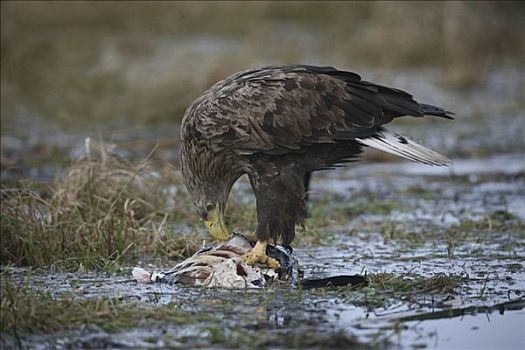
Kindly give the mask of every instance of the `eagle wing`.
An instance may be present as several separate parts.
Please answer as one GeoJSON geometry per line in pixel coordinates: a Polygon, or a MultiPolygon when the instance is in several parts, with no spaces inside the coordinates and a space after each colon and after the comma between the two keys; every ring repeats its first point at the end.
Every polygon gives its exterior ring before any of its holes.
{"type": "Polygon", "coordinates": [[[360,76],[354,73],[341,71],[331,67],[317,67],[299,65],[295,66],[270,67],[242,72],[216,84],[191,106],[187,113],[186,125],[191,125],[192,135],[207,143],[212,149],[221,150],[228,147],[239,155],[249,155],[258,153],[271,154],[285,154],[316,143],[333,143],[338,141],[369,137],[381,130],[381,125],[390,122],[393,118],[404,115],[422,116],[426,113],[447,117],[446,111],[435,107],[427,113],[425,106],[414,101],[411,95],[403,91],[386,87],[361,80],[360,76]]]}

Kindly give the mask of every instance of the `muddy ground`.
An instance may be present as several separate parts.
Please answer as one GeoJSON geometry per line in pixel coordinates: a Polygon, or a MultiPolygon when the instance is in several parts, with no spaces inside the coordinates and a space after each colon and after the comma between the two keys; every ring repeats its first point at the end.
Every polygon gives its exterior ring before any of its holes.
{"type": "MultiPolygon", "coordinates": [[[[454,163],[448,168],[434,168],[380,156],[375,152],[367,152],[363,161],[335,171],[319,173],[312,182],[311,215],[307,230],[314,231],[318,240],[303,242],[300,237],[311,233],[299,231],[295,252],[306,278],[318,278],[346,274],[366,274],[372,283],[365,288],[328,288],[308,291],[288,284],[273,285],[263,290],[239,290],[203,289],[161,285],[140,285],[130,280],[131,266],[124,266],[115,274],[88,271],[66,272],[50,268],[2,267],[3,284],[8,279],[32,291],[42,292],[51,302],[64,303],[65,315],[74,304],[90,300],[111,305],[91,318],[72,319],[72,326],[51,332],[34,331],[21,334],[2,334],[2,345],[37,348],[120,347],[159,348],[289,347],[420,348],[445,349],[523,349],[525,345],[525,118],[523,112],[523,72],[503,70],[490,75],[486,84],[474,93],[442,89],[438,86],[439,72],[427,71],[400,74],[373,72],[366,78],[406,88],[421,99],[448,107],[458,113],[457,120],[412,120],[395,124],[392,128],[448,155],[454,163]]],[[[2,135],[2,161],[18,165],[2,167],[2,181],[6,183],[20,177],[46,182],[67,168],[68,159],[74,159],[82,149],[86,133],[45,132],[45,128],[32,130],[33,138],[22,137],[28,130],[19,129],[18,135],[2,135]],[[47,146],[44,155],[53,154],[52,159],[35,161],[34,152],[37,144],[47,146]]],[[[157,141],[170,139],[165,126],[157,128],[114,132],[112,140],[129,142],[121,155],[131,157],[157,141]]],[[[235,198],[249,202],[252,198],[248,183],[243,179],[235,187],[235,198]]],[[[146,257],[135,263],[153,269],[167,267],[155,265],[155,257],[146,257]]],[[[175,142],[160,149],[167,158],[177,156],[175,142]]]]}

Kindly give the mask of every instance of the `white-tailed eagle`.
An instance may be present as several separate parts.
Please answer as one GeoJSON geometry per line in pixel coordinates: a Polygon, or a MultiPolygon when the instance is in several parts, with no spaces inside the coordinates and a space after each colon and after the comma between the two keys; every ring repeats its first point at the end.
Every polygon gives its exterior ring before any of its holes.
{"type": "Polygon", "coordinates": [[[428,115],[452,119],[453,113],[438,107],[417,102],[406,92],[365,81],[357,74],[332,68],[301,65],[283,65],[266,67],[237,73],[213,85],[187,109],[181,126],[182,148],[182,169],[187,188],[192,196],[194,203],[208,230],[215,238],[224,240],[230,236],[222,218],[231,187],[241,175],[248,174],[256,199],[258,224],[256,230],[257,244],[243,259],[250,264],[263,263],[275,268],[279,263],[266,255],[267,242],[279,242],[284,245],[291,244],[295,234],[295,225],[304,223],[307,213],[306,199],[310,177],[314,171],[330,168],[357,159],[363,147],[370,146],[418,162],[434,165],[447,165],[447,158],[404,137],[387,131],[383,126],[399,116],[421,117],[428,115]]]}

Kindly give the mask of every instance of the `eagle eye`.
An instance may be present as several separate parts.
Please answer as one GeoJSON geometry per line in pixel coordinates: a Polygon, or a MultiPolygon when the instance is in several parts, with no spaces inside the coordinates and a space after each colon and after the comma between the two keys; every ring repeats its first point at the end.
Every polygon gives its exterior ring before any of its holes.
{"type": "Polygon", "coordinates": [[[209,212],[213,210],[215,206],[213,203],[207,203],[206,206],[206,211],[209,212]]]}

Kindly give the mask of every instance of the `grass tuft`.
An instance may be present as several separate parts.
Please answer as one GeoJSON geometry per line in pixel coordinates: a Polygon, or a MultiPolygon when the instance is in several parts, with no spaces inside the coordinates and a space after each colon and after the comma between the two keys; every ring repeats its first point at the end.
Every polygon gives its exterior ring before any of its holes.
{"type": "Polygon", "coordinates": [[[450,275],[438,274],[429,278],[419,277],[410,278],[405,276],[399,276],[388,273],[378,273],[370,277],[370,287],[375,289],[397,293],[433,293],[437,292],[442,293],[454,293],[454,290],[461,285],[461,278],[455,275],[450,275]]]}
{"type": "Polygon", "coordinates": [[[47,199],[30,188],[2,189],[1,220],[2,239],[1,252],[1,263],[35,267],[50,266],[72,269],[79,268],[113,270],[123,262],[130,262],[145,254],[155,254],[162,257],[175,256],[187,256],[198,248],[199,240],[195,235],[189,236],[178,233],[171,224],[173,218],[190,218],[191,203],[183,191],[178,191],[176,197],[168,201],[167,186],[181,185],[180,180],[170,167],[160,172],[153,170],[149,157],[135,164],[125,162],[109,152],[107,148],[102,146],[73,165],[66,177],[55,182],[51,197],[47,199]]]}

